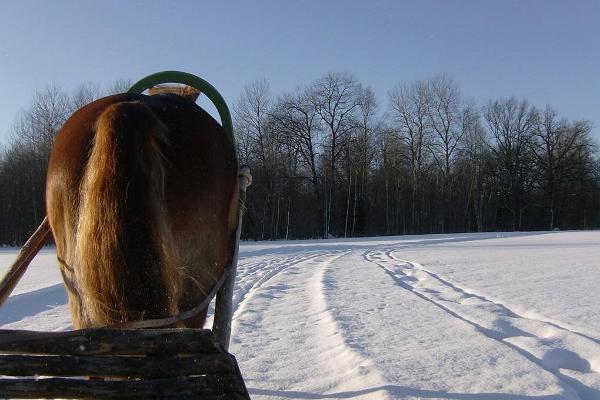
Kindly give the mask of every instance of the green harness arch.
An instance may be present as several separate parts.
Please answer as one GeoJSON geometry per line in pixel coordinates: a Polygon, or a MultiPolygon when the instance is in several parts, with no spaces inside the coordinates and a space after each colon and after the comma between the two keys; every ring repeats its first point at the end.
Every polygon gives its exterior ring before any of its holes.
{"type": "Polygon", "coordinates": [[[199,77],[189,73],[177,71],[163,71],[146,76],[132,85],[128,92],[131,93],[141,93],[150,88],[157,85],[167,83],[175,83],[184,84],[195,88],[199,90],[209,98],[215,106],[219,114],[222,125],[235,148],[235,142],[231,114],[229,109],[225,101],[219,92],[207,81],[199,77]]]}

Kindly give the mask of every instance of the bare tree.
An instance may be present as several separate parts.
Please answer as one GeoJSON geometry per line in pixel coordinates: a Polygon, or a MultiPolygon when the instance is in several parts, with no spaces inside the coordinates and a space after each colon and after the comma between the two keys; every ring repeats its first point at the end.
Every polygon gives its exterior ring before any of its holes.
{"type": "Polygon", "coordinates": [[[421,202],[418,196],[422,195],[420,184],[423,171],[426,161],[426,151],[431,141],[431,133],[428,120],[431,97],[429,86],[426,81],[419,81],[411,85],[397,85],[390,93],[390,105],[394,126],[400,139],[406,146],[411,178],[411,224],[419,233],[421,229],[421,202]]]}
{"type": "Polygon", "coordinates": [[[538,175],[537,179],[544,193],[549,214],[549,230],[553,229],[560,224],[561,212],[565,204],[568,187],[584,175],[588,156],[591,152],[592,142],[590,137],[591,125],[588,121],[579,121],[571,123],[563,119],[559,119],[555,110],[547,106],[535,131],[535,141],[532,145],[532,150],[535,155],[538,175]]]}
{"type": "Polygon", "coordinates": [[[298,89],[297,94],[284,94],[278,100],[271,115],[273,129],[277,132],[280,142],[294,151],[301,166],[299,178],[307,180],[310,184],[314,195],[317,226],[322,226],[323,220],[322,193],[320,189],[321,174],[318,170],[317,160],[320,153],[319,143],[321,139],[320,120],[315,104],[311,100],[311,93],[306,89],[298,89]]]}
{"type": "Polygon", "coordinates": [[[429,143],[429,148],[442,176],[442,207],[440,220],[442,231],[446,232],[450,223],[450,206],[452,193],[451,188],[452,184],[451,175],[455,160],[458,146],[463,135],[463,131],[460,127],[460,93],[457,84],[450,78],[446,76],[440,76],[429,81],[429,90],[430,94],[428,112],[428,119],[432,129],[432,139],[429,143]]]}
{"type": "Polygon", "coordinates": [[[275,189],[275,160],[277,143],[269,126],[269,117],[273,103],[273,101],[268,82],[263,79],[247,84],[234,107],[234,122],[238,136],[245,152],[246,161],[252,165],[255,181],[264,187],[261,218],[261,231],[260,238],[264,239],[269,230],[268,221],[274,209],[274,205],[277,201],[275,189]]]}
{"type": "Polygon", "coordinates": [[[359,107],[356,115],[355,128],[352,135],[353,137],[347,151],[346,164],[348,187],[346,206],[346,212],[344,232],[344,237],[348,236],[348,230],[353,236],[357,229],[357,219],[364,220],[365,216],[359,211],[364,209],[364,204],[366,201],[366,190],[367,182],[374,156],[374,137],[381,129],[381,122],[377,116],[378,107],[374,91],[370,88],[360,88],[357,94],[359,102],[359,107]],[[351,224],[349,224],[350,216],[350,209],[352,207],[351,224]]]}
{"type": "Polygon", "coordinates": [[[328,166],[326,174],[327,187],[326,191],[327,195],[325,209],[324,233],[326,238],[331,231],[331,217],[333,206],[334,189],[336,177],[336,169],[337,161],[345,147],[348,143],[351,131],[355,128],[355,115],[361,101],[357,95],[360,87],[352,75],[341,73],[330,73],[314,82],[311,88],[312,94],[311,99],[322,122],[326,140],[325,146],[328,152],[326,159],[328,166]]]}
{"type": "Polygon", "coordinates": [[[464,162],[465,167],[462,171],[466,179],[467,185],[466,190],[465,215],[467,230],[470,230],[470,220],[469,215],[472,207],[475,218],[476,231],[480,232],[483,231],[483,209],[485,202],[486,186],[485,188],[486,162],[488,153],[489,145],[487,141],[486,133],[481,124],[481,117],[473,104],[468,104],[461,110],[460,121],[462,144],[460,147],[460,157],[464,162]]]}
{"type": "Polygon", "coordinates": [[[520,230],[522,226],[522,218],[524,210],[528,207],[527,194],[533,188],[532,173],[532,163],[531,144],[539,118],[538,111],[525,100],[519,101],[512,98],[505,100],[489,102],[484,110],[484,115],[494,142],[491,148],[496,157],[500,180],[504,186],[502,191],[504,195],[504,206],[512,215],[511,230],[520,230]]]}
{"type": "Polygon", "coordinates": [[[51,86],[35,93],[30,107],[18,116],[13,126],[9,148],[5,154],[5,168],[4,173],[13,188],[8,196],[9,207],[12,207],[13,221],[18,221],[18,230],[14,240],[18,242],[31,230],[40,223],[44,216],[44,187],[48,156],[55,136],[69,114],[69,98],[67,94],[55,86],[51,86]]]}
{"type": "Polygon", "coordinates": [[[15,133],[17,139],[26,139],[35,142],[44,142],[43,147],[48,150],[56,134],[64,122],[70,114],[69,98],[66,93],[55,86],[51,86],[35,93],[31,106],[21,117],[21,121],[16,128],[15,133]],[[26,129],[21,129],[25,126],[29,127],[26,129]]]}
{"type": "Polygon", "coordinates": [[[445,76],[441,76],[433,79],[429,83],[430,97],[428,111],[429,121],[432,127],[433,137],[429,144],[436,163],[444,176],[449,178],[451,171],[452,165],[456,151],[463,133],[460,127],[461,110],[460,105],[460,93],[457,85],[452,79],[445,76]]]}
{"type": "Polygon", "coordinates": [[[106,91],[106,95],[111,95],[124,93],[128,92],[129,88],[132,86],[132,82],[130,80],[124,79],[119,79],[109,86],[106,91]]]}
{"type": "Polygon", "coordinates": [[[88,82],[80,85],[74,90],[72,92],[69,97],[68,106],[69,115],[84,106],[101,97],[102,93],[98,85],[88,82]]]}
{"type": "Polygon", "coordinates": [[[240,128],[248,137],[254,152],[254,156],[263,166],[267,166],[269,155],[269,149],[272,139],[269,135],[267,127],[269,113],[273,102],[268,82],[263,79],[252,82],[245,86],[241,96],[235,104],[234,109],[234,114],[236,126],[240,128]]]}

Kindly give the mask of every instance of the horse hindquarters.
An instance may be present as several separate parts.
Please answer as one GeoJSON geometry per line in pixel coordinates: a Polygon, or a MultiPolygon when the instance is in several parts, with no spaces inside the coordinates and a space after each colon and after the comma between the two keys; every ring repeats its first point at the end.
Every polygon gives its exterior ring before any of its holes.
{"type": "MultiPolygon", "coordinates": [[[[97,100],[74,113],[57,135],[50,158],[47,183],[47,210],[65,283],[69,296],[69,307],[75,328],[106,325],[123,320],[158,318],[193,308],[203,300],[233,257],[238,213],[237,161],[234,149],[221,126],[197,105],[178,96],[150,96],[123,94],[97,100]]],[[[204,314],[185,321],[188,327],[202,327],[204,314]]]]}

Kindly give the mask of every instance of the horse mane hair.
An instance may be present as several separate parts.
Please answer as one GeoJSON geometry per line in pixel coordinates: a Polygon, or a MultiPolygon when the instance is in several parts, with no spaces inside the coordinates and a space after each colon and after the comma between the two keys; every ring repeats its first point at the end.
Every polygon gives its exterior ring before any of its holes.
{"type": "Polygon", "coordinates": [[[193,87],[186,85],[159,85],[149,88],[149,95],[168,94],[174,94],[183,97],[192,102],[196,102],[201,92],[197,89],[193,87]]]}

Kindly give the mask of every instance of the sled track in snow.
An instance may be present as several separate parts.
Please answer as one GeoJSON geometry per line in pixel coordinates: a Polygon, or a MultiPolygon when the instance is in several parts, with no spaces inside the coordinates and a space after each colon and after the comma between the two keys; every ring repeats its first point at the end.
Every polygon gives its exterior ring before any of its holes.
{"type": "MultiPolygon", "coordinates": [[[[353,393],[364,388],[381,387],[384,381],[372,360],[352,349],[348,344],[327,300],[327,292],[332,289],[327,284],[328,269],[336,267],[336,261],[349,251],[323,251],[308,257],[297,258],[295,262],[280,267],[276,273],[257,281],[238,308],[234,322],[236,334],[246,338],[246,343],[238,343],[234,338],[233,343],[238,347],[236,354],[241,366],[246,359],[260,360],[258,369],[243,371],[249,381],[270,381],[275,389],[253,389],[250,382],[249,389],[250,395],[261,395],[276,398],[329,398],[325,393],[331,393],[331,398],[337,398],[338,394],[353,393]],[[298,391],[296,384],[302,382],[303,391],[298,391]],[[262,326],[270,326],[271,329],[257,330],[262,326]],[[295,360],[292,368],[287,360],[295,360]]],[[[372,393],[361,394],[356,392],[360,398],[389,399],[385,390],[377,390],[372,393]]]]}
{"type": "Polygon", "coordinates": [[[243,312],[245,307],[244,304],[248,300],[264,285],[276,275],[297,264],[317,257],[323,254],[323,252],[318,252],[315,254],[305,255],[307,254],[280,257],[276,257],[265,261],[264,259],[256,263],[242,263],[237,279],[236,285],[240,288],[235,290],[233,299],[234,309],[233,319],[236,319],[237,315],[243,312]]]}
{"type": "MultiPolygon", "coordinates": [[[[374,362],[353,350],[346,342],[343,332],[330,309],[326,296],[327,286],[326,282],[327,270],[332,267],[333,263],[340,258],[350,253],[345,252],[332,257],[330,256],[320,263],[319,267],[311,278],[310,284],[313,292],[310,305],[311,314],[314,318],[318,336],[327,340],[317,341],[318,351],[322,360],[326,361],[333,372],[341,377],[336,391],[347,390],[351,388],[344,387],[344,381],[362,382],[355,388],[363,388],[373,386],[382,386],[384,381],[374,362]]],[[[372,398],[374,397],[388,399],[386,391],[380,391],[365,397],[372,398]]]]}
{"type": "Polygon", "coordinates": [[[454,317],[464,321],[486,336],[499,342],[516,351],[544,369],[558,377],[565,387],[584,400],[600,399],[600,345],[599,340],[563,327],[559,323],[522,315],[501,304],[471,290],[452,283],[427,269],[420,264],[395,257],[396,248],[392,250],[371,250],[363,254],[364,259],[375,264],[384,270],[399,286],[432,303],[454,317]]]}

